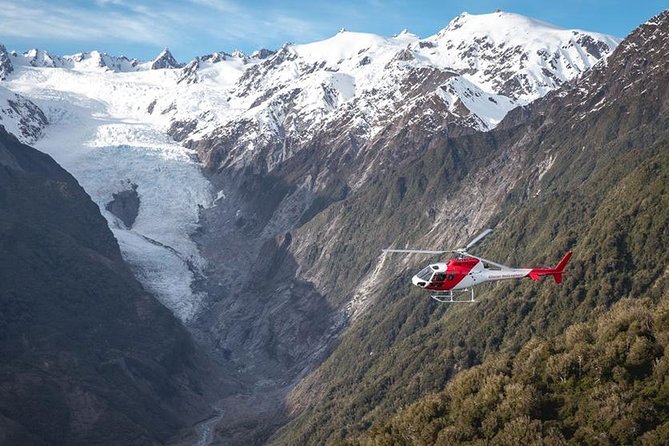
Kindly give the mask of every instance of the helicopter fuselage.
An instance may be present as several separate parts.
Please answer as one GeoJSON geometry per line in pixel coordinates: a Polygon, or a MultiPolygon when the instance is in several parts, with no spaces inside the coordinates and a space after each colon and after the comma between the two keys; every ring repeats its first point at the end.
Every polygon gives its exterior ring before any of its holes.
{"type": "Polygon", "coordinates": [[[415,275],[412,279],[412,283],[417,286],[428,290],[437,291],[464,290],[485,282],[508,279],[516,279],[529,276],[533,270],[525,268],[502,268],[477,258],[466,257],[462,258],[451,259],[446,263],[436,263],[428,266],[415,275]]]}

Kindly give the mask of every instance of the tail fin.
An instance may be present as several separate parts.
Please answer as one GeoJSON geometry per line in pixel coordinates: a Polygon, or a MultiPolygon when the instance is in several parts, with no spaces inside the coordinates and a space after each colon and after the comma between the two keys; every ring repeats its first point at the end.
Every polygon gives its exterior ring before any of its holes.
{"type": "Polygon", "coordinates": [[[564,270],[572,255],[572,251],[568,251],[565,255],[560,261],[555,268],[555,270],[560,271],[560,272],[564,270]]]}
{"type": "Polygon", "coordinates": [[[557,267],[551,269],[547,268],[534,269],[529,272],[528,276],[537,282],[543,276],[552,275],[556,283],[559,284],[562,282],[562,275],[564,274],[564,270],[572,255],[572,251],[568,251],[565,255],[556,266],[557,267]]]}

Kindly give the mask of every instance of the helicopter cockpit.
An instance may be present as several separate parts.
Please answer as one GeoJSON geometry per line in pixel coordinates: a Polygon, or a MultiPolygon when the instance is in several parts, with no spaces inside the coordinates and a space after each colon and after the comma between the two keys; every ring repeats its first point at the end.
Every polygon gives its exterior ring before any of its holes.
{"type": "Polygon", "coordinates": [[[443,281],[445,279],[441,277],[444,276],[443,272],[446,267],[438,264],[433,264],[424,268],[415,275],[412,279],[413,284],[420,287],[425,287],[435,280],[439,281],[443,281]]]}

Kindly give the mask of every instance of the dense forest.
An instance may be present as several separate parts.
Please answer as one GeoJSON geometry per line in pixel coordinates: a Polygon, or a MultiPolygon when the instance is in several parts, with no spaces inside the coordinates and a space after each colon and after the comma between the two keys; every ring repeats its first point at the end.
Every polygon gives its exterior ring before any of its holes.
{"type": "Polygon", "coordinates": [[[459,373],[442,392],[424,398],[388,420],[373,426],[366,435],[345,444],[376,445],[490,444],[507,445],[530,444],[631,444],[658,445],[669,439],[669,295],[665,278],[663,298],[656,304],[649,298],[623,299],[591,321],[572,325],[562,335],[549,339],[532,338],[517,354],[502,353],[491,355],[480,365],[459,373]]]}

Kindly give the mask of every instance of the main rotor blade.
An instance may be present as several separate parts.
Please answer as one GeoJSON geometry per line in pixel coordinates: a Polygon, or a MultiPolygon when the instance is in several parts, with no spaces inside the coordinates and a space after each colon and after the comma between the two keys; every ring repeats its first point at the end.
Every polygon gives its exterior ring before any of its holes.
{"type": "Polygon", "coordinates": [[[491,233],[493,232],[493,230],[489,228],[488,228],[481,233],[462,249],[463,251],[467,251],[469,249],[474,246],[491,233]]]}
{"type": "Polygon", "coordinates": [[[404,249],[393,249],[387,248],[389,249],[383,249],[382,252],[385,253],[406,253],[429,254],[441,254],[450,252],[452,251],[443,251],[445,250],[439,251],[424,250],[404,249]]]}
{"type": "Polygon", "coordinates": [[[503,269],[513,269],[513,268],[494,262],[484,258],[475,256],[468,253],[464,251],[461,251],[460,254],[465,256],[470,257],[500,268],[503,269]]]}

